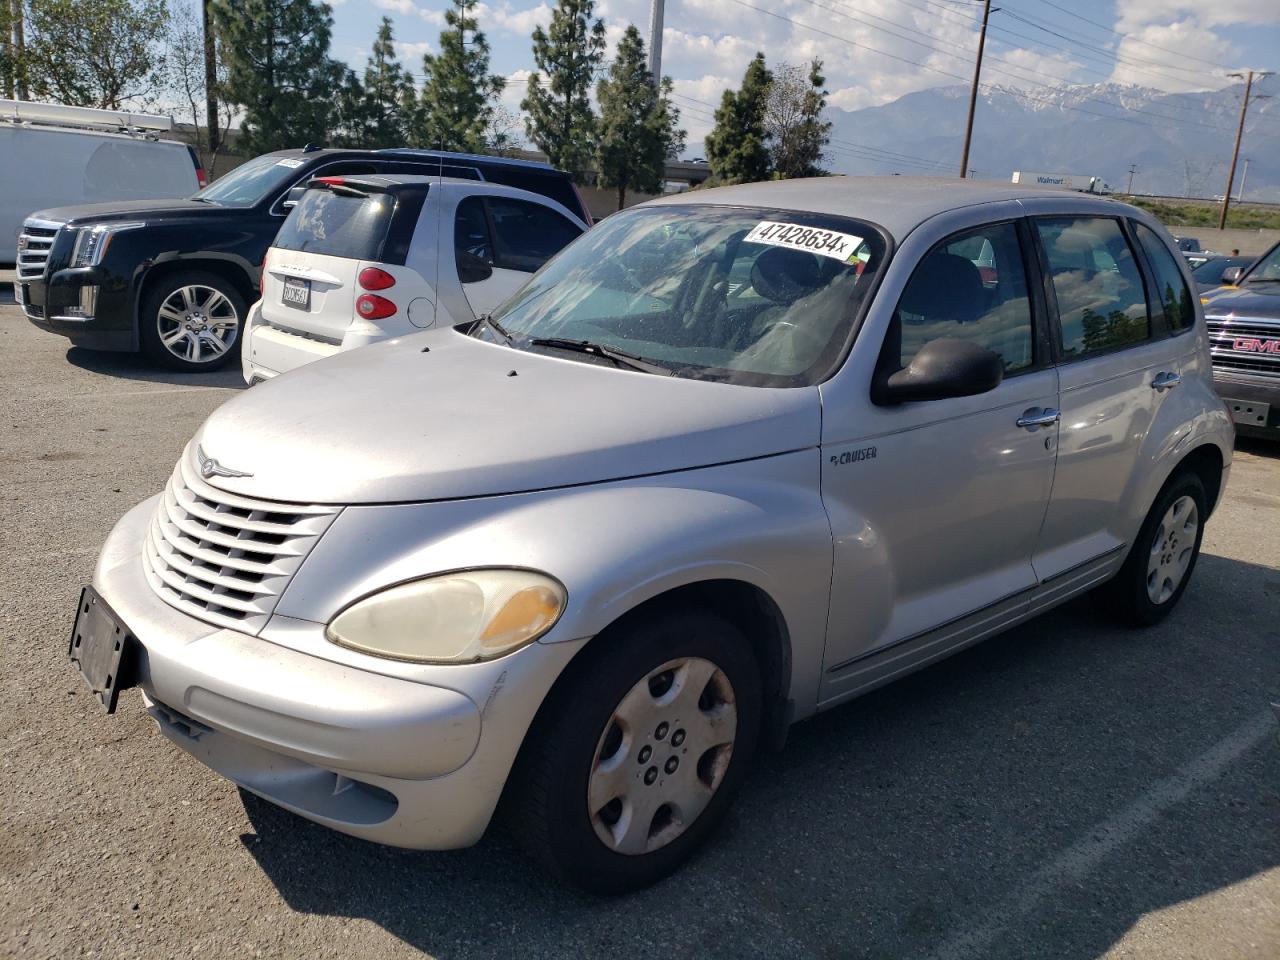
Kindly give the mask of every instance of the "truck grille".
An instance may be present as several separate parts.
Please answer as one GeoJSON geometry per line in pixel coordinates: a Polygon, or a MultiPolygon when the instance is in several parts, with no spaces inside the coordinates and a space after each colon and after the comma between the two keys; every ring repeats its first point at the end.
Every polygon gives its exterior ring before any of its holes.
{"type": "Polygon", "coordinates": [[[193,464],[192,450],[188,448],[179,462],[161,498],[144,549],[144,569],[151,586],[163,600],[187,614],[218,625],[254,633],[264,626],[293,574],[341,508],[334,506],[288,504],[247,498],[220,490],[202,480],[193,464]]]}
{"type": "Polygon", "coordinates": [[[1280,319],[1231,317],[1233,318],[1206,318],[1211,345],[1212,361],[1215,368],[1251,375],[1280,378],[1280,319]]]}
{"type": "Polygon", "coordinates": [[[61,223],[28,218],[24,223],[18,239],[19,250],[16,267],[19,280],[31,280],[43,277],[49,256],[61,223]]]}

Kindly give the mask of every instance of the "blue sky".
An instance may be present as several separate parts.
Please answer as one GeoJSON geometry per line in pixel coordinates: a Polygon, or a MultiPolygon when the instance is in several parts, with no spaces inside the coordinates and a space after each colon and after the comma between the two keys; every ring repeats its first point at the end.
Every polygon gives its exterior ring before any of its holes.
{"type": "MultiPolygon", "coordinates": [[[[663,71],[672,77],[691,145],[699,142],[711,123],[710,112],[725,87],[737,84],[753,52],[762,50],[770,62],[802,63],[817,55],[825,60],[831,103],[849,110],[887,102],[914,90],[966,81],[971,72],[981,5],[974,0],[696,0],[666,0],[663,71]]],[[[1133,83],[1165,90],[1211,89],[1227,85],[1226,67],[1280,68],[1280,0],[996,0],[1000,10],[992,15],[986,82],[1035,90],[1064,81],[1133,83]]],[[[381,15],[391,16],[406,67],[420,75],[422,52],[435,49],[446,4],[439,0],[332,0],[334,23],[333,54],[362,68],[381,15]]],[[[548,21],[551,0],[487,0],[479,6],[479,21],[493,48],[493,69],[511,79],[503,101],[516,110],[532,63],[529,36],[535,24],[548,21]]],[[[647,32],[650,0],[598,0],[597,11],[609,28],[611,47],[626,24],[635,23],[647,32]]],[[[1269,82],[1280,96],[1280,77],[1269,82]]]]}

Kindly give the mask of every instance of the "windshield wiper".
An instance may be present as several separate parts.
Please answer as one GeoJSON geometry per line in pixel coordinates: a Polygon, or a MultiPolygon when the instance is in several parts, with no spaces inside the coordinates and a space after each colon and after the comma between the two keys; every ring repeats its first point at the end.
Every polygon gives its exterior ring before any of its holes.
{"type": "Polygon", "coordinates": [[[532,346],[545,347],[596,356],[611,360],[619,367],[625,367],[642,372],[668,376],[674,375],[674,371],[669,367],[628,352],[591,341],[550,337],[535,337],[527,339],[527,343],[532,346]]]}
{"type": "Polygon", "coordinates": [[[481,315],[477,318],[477,324],[487,326],[501,336],[507,344],[511,344],[514,340],[513,336],[500,322],[493,318],[491,314],[486,313],[481,315]]]}

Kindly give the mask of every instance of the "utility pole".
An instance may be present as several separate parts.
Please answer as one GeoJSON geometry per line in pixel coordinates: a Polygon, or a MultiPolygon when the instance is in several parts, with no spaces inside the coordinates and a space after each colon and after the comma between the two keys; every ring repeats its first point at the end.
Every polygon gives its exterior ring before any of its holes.
{"type": "Polygon", "coordinates": [[[1242,173],[1240,184],[1235,201],[1240,202],[1243,198],[1249,162],[1249,158],[1245,157],[1244,160],[1244,167],[1242,173]]]}
{"type": "Polygon", "coordinates": [[[1126,196],[1133,196],[1133,183],[1137,165],[1133,163],[1129,165],[1128,174],[1128,182],[1126,190],[1126,196]]]}
{"type": "Polygon", "coordinates": [[[1228,178],[1226,188],[1224,192],[1219,224],[1219,229],[1225,229],[1235,172],[1240,150],[1247,110],[1251,100],[1251,89],[1255,77],[1260,80],[1273,74],[1273,71],[1260,71],[1248,70],[1247,73],[1231,73],[1227,76],[1238,78],[1242,77],[1246,78],[1246,83],[1228,178]]]}
{"type": "Polygon", "coordinates": [[[991,11],[990,0],[983,0],[984,8],[975,67],[968,108],[968,113],[960,169],[960,177],[965,178],[967,174],[974,118],[982,64],[988,21],[991,11]]]}
{"type": "Polygon", "coordinates": [[[651,9],[649,33],[648,63],[647,65],[656,86],[660,89],[661,85],[661,68],[664,10],[665,0],[651,0],[651,9]]]}
{"type": "Polygon", "coordinates": [[[211,176],[215,156],[220,144],[220,129],[217,99],[217,79],[216,42],[212,27],[210,7],[211,0],[201,0],[203,29],[207,140],[209,153],[207,165],[211,176]]]}
{"type": "Polygon", "coordinates": [[[12,0],[11,5],[12,31],[12,40],[11,49],[14,60],[15,86],[16,100],[29,100],[29,94],[27,80],[25,37],[24,23],[25,5],[21,0],[12,0]]]}

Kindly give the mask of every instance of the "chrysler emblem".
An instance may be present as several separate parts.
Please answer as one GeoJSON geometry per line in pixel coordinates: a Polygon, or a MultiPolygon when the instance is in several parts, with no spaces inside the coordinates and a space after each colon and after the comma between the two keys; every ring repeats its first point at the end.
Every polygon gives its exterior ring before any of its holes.
{"type": "Polygon", "coordinates": [[[197,458],[201,475],[205,480],[216,476],[228,478],[251,477],[252,473],[240,471],[225,467],[214,458],[206,456],[202,448],[197,445],[197,458]]]}

